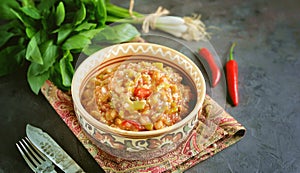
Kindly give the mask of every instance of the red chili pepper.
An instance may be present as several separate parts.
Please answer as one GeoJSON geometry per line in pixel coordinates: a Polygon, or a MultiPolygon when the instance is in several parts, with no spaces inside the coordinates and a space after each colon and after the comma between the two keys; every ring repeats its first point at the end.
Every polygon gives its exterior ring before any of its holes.
{"type": "Polygon", "coordinates": [[[142,99],[142,98],[146,98],[151,95],[151,90],[146,88],[135,88],[134,92],[134,96],[136,96],[142,99]]]}
{"type": "Polygon", "coordinates": [[[211,77],[212,77],[211,79],[212,87],[215,87],[218,83],[220,81],[221,73],[219,68],[215,61],[214,57],[213,56],[210,51],[206,48],[202,48],[198,50],[199,55],[200,55],[205,59],[208,64],[211,71],[211,77]]]}
{"type": "Polygon", "coordinates": [[[132,126],[135,128],[139,131],[146,129],[144,128],[145,127],[140,124],[132,120],[123,120],[121,124],[123,126],[129,126],[127,125],[132,126]]]}
{"type": "Polygon", "coordinates": [[[239,102],[238,85],[238,65],[236,61],[234,60],[233,55],[233,50],[235,46],[235,43],[233,43],[230,49],[229,57],[230,57],[229,61],[226,64],[226,71],[227,85],[229,94],[231,99],[234,106],[237,106],[239,102]]]}

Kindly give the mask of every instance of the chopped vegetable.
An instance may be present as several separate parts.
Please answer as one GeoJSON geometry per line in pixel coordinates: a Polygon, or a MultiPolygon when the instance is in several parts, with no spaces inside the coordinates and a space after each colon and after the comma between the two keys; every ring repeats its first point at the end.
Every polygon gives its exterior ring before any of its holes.
{"type": "Polygon", "coordinates": [[[149,130],[149,131],[153,130],[154,125],[151,123],[144,125],[145,129],[149,130]]]}
{"type": "Polygon", "coordinates": [[[234,60],[233,55],[233,50],[236,44],[234,43],[233,43],[230,49],[230,56],[229,54],[230,59],[229,60],[226,64],[226,71],[227,83],[229,95],[231,99],[233,106],[237,106],[239,102],[238,85],[238,65],[236,61],[234,60]]]}
{"type": "Polygon", "coordinates": [[[158,69],[162,70],[163,68],[163,63],[157,62],[158,63],[154,63],[152,64],[158,68],[158,69]]]}
{"type": "Polygon", "coordinates": [[[135,88],[134,92],[134,96],[135,96],[141,99],[144,99],[150,96],[151,94],[151,90],[146,88],[135,88]]]}
{"type": "Polygon", "coordinates": [[[146,102],[147,101],[144,100],[140,101],[133,101],[133,109],[136,110],[143,110],[145,108],[146,102]]]}
{"type": "Polygon", "coordinates": [[[139,131],[146,129],[143,127],[145,126],[143,126],[135,121],[131,120],[123,120],[121,124],[124,128],[125,129],[132,129],[133,126],[137,131],[139,131]]]}
{"type": "Polygon", "coordinates": [[[208,64],[211,71],[211,81],[212,87],[214,87],[219,83],[221,75],[221,72],[213,56],[210,51],[206,48],[200,48],[198,52],[200,56],[204,58],[208,64]]]}

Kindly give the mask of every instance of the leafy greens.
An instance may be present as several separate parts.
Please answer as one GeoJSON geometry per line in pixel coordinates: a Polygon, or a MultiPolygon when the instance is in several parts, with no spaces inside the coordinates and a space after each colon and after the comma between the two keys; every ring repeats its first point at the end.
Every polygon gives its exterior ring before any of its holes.
{"type": "Polygon", "coordinates": [[[61,89],[66,90],[70,88],[74,71],[74,65],[73,60],[83,51],[88,55],[100,49],[101,47],[95,47],[95,43],[102,41],[113,43],[119,43],[131,40],[140,34],[134,26],[126,23],[113,26],[108,25],[109,19],[115,19],[128,17],[128,12],[124,9],[120,12],[121,7],[118,7],[110,3],[109,0],[22,0],[21,3],[17,0],[2,0],[0,7],[1,12],[0,17],[1,26],[0,27],[0,34],[1,38],[0,43],[0,76],[6,75],[28,62],[29,64],[27,75],[27,79],[31,89],[36,95],[46,80],[50,80],[61,89]]]}

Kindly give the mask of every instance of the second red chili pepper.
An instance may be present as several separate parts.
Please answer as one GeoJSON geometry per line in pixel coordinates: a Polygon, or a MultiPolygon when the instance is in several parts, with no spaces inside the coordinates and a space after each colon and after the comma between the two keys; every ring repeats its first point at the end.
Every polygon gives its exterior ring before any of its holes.
{"type": "Polygon", "coordinates": [[[233,50],[236,44],[234,43],[233,43],[230,49],[229,58],[230,58],[228,62],[226,64],[226,72],[227,84],[229,95],[232,101],[233,105],[233,106],[237,106],[239,102],[238,84],[238,65],[236,61],[234,60],[233,55],[233,50]]]}
{"type": "Polygon", "coordinates": [[[205,59],[208,64],[211,71],[211,81],[212,87],[215,87],[218,83],[220,81],[221,73],[219,68],[213,56],[210,51],[206,48],[203,48],[199,49],[198,53],[205,59]]]}

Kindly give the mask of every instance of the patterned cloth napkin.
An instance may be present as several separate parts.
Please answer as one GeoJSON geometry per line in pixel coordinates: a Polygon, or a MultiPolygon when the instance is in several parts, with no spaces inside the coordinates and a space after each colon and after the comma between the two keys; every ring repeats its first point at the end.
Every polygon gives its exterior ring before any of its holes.
{"type": "Polygon", "coordinates": [[[180,145],[177,149],[161,157],[143,161],[130,161],[112,156],[98,148],[90,141],[81,128],[74,111],[72,99],[71,95],[60,90],[50,81],[46,81],[41,91],[58,114],[75,135],[78,138],[100,166],[107,172],[149,172],[153,173],[168,172],[182,172],[190,168],[200,162],[210,157],[240,140],[244,136],[246,129],[213,100],[210,96],[206,95],[201,114],[199,116],[199,123],[191,133],[187,140],[180,145]]]}

